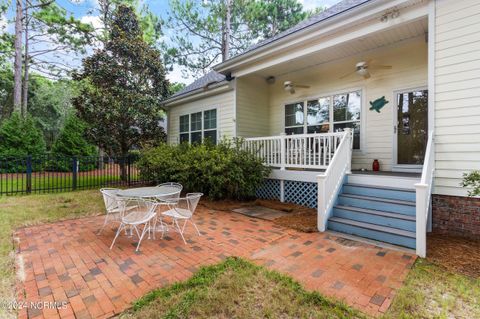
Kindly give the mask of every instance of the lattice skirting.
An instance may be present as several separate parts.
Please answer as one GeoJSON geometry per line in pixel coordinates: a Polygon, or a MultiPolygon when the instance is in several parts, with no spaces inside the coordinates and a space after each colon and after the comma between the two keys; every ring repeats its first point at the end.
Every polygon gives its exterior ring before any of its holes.
{"type": "Polygon", "coordinates": [[[257,188],[256,194],[257,198],[266,199],[273,199],[280,200],[280,180],[272,179],[265,179],[263,184],[258,190],[257,188]]]}
{"type": "MultiPolygon", "coordinates": [[[[284,183],[284,201],[312,208],[317,208],[317,200],[318,196],[317,183],[296,181],[286,181],[284,183]]],[[[281,181],[276,179],[265,179],[263,185],[257,190],[256,195],[258,198],[265,199],[270,199],[281,200],[281,181]]]]}
{"type": "Polygon", "coordinates": [[[285,193],[284,198],[285,202],[289,202],[312,208],[317,208],[317,204],[318,192],[317,183],[310,182],[292,181],[285,181],[285,193]]]}

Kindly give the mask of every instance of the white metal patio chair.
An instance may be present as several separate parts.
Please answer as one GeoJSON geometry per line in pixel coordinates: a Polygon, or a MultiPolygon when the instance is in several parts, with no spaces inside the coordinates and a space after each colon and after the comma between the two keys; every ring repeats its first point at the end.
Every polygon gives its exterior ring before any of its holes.
{"type": "Polygon", "coordinates": [[[136,203],[135,208],[131,210],[121,218],[121,222],[110,247],[112,249],[116,240],[123,229],[130,228],[131,233],[133,229],[138,238],[138,243],[136,249],[138,251],[141,243],[147,233],[150,239],[153,230],[153,237],[155,238],[156,219],[155,218],[156,214],[157,202],[152,200],[135,198],[119,198],[119,207],[131,207],[131,202],[136,203]]]}
{"type": "Polygon", "coordinates": [[[116,195],[120,189],[114,188],[103,188],[99,190],[102,194],[105,206],[106,214],[103,226],[101,228],[96,235],[99,235],[103,230],[108,223],[116,223],[120,224],[124,212],[136,208],[133,206],[131,206],[120,208],[118,203],[118,199],[116,195]]]}
{"type": "Polygon", "coordinates": [[[201,235],[197,227],[192,218],[197,206],[200,199],[203,194],[201,193],[189,193],[183,198],[178,198],[176,201],[168,203],[170,209],[162,213],[162,215],[172,218],[172,224],[180,234],[185,244],[187,243],[184,237],[185,228],[187,223],[189,222],[193,225],[197,232],[199,236],[201,235]],[[181,228],[178,221],[183,221],[183,225],[181,228]]]}

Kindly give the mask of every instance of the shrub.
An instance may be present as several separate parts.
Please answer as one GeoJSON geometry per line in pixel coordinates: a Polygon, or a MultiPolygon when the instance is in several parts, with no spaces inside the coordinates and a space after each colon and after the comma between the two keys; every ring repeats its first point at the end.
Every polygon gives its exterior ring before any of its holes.
{"type": "Polygon", "coordinates": [[[18,112],[14,112],[9,118],[4,120],[0,127],[0,158],[12,158],[25,157],[29,155],[33,157],[37,157],[45,154],[46,150],[46,147],[42,132],[37,128],[33,119],[29,116],[23,119],[18,112]]]}
{"type": "Polygon", "coordinates": [[[473,171],[469,173],[464,173],[463,177],[462,186],[471,188],[468,192],[469,197],[470,196],[480,196],[480,171],[473,171]]]}
{"type": "Polygon", "coordinates": [[[67,119],[64,126],[52,147],[53,163],[56,167],[51,168],[55,170],[68,171],[72,170],[71,158],[78,157],[79,161],[79,170],[88,170],[96,168],[97,166],[98,159],[96,158],[98,154],[96,147],[87,141],[84,136],[85,131],[87,127],[85,123],[72,113],[67,119]],[[61,160],[63,158],[66,160],[61,160]]]}
{"type": "Polygon", "coordinates": [[[171,145],[163,144],[157,147],[149,149],[143,151],[138,164],[142,177],[159,183],[173,181],[181,183],[187,192],[202,192],[211,199],[246,199],[254,196],[257,189],[269,173],[269,169],[264,166],[262,162],[249,153],[241,149],[241,142],[237,140],[231,142],[223,140],[217,146],[209,144],[191,145],[184,143],[180,145],[171,145]]]}

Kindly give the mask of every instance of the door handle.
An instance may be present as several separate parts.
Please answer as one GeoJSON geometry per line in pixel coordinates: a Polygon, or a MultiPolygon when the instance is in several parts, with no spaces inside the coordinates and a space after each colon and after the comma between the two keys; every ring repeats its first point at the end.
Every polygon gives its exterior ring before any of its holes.
{"type": "Polygon", "coordinates": [[[393,129],[394,134],[397,134],[397,126],[394,126],[393,129]]]}

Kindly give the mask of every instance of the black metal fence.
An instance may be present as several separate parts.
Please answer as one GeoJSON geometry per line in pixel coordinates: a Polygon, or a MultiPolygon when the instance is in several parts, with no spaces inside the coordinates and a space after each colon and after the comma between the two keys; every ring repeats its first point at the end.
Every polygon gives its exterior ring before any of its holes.
{"type": "Polygon", "coordinates": [[[83,156],[75,157],[63,157],[46,155],[32,157],[32,156],[12,158],[0,158],[0,195],[60,192],[103,187],[127,187],[140,184],[146,184],[150,182],[143,179],[136,165],[137,157],[133,156],[121,157],[87,157],[83,156]]]}

